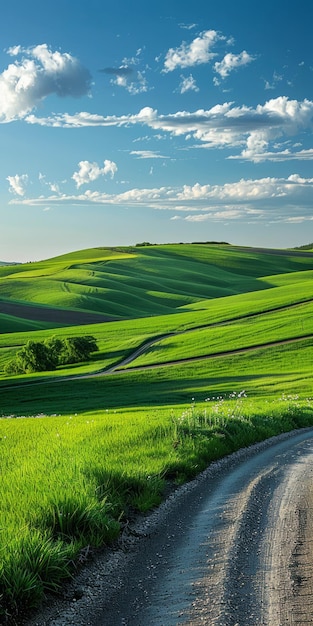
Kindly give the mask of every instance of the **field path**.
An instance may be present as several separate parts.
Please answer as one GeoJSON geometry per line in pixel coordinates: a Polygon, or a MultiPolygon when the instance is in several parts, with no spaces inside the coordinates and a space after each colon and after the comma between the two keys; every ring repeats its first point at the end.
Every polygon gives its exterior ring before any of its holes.
{"type": "Polygon", "coordinates": [[[236,464],[236,458],[213,476],[207,471],[194,490],[185,494],[157,534],[148,538],[142,548],[138,564],[134,561],[123,594],[116,598],[96,624],[104,626],[167,626],[208,624],[212,626],[302,626],[313,622],[313,557],[312,553],[313,461],[313,430],[272,445],[236,464]]]}
{"type": "Polygon", "coordinates": [[[123,369],[124,367],[146,351],[146,349],[155,343],[172,335],[166,335],[156,340],[150,342],[128,357],[118,365],[115,365],[108,369],[96,374],[90,374],[89,376],[118,373],[130,371],[136,371],[159,367],[170,366],[196,361],[211,359],[221,357],[230,356],[236,354],[255,350],[270,347],[292,343],[302,340],[312,338],[312,334],[304,335],[294,338],[260,344],[256,344],[252,346],[244,347],[231,350],[214,353],[206,355],[188,357],[170,361],[160,362],[153,364],[142,365],[137,367],[133,367],[130,369],[123,369]]]}
{"type": "MultiPolygon", "coordinates": [[[[254,345],[206,355],[189,357],[176,360],[138,366],[127,369],[125,366],[132,362],[139,356],[145,353],[149,347],[163,339],[180,334],[181,333],[168,333],[148,341],[133,352],[120,362],[107,368],[96,371],[86,374],[76,374],[69,376],[56,376],[35,381],[25,381],[15,384],[1,385],[1,390],[10,389],[15,389],[26,386],[44,385],[80,379],[86,379],[115,374],[127,373],[136,371],[172,366],[195,361],[206,360],[221,357],[230,356],[234,354],[242,353],[264,348],[293,343],[299,341],[313,338],[312,334],[303,335],[293,338],[254,345]]],[[[190,332],[197,329],[192,329],[185,332],[190,332]]]]}
{"type": "Polygon", "coordinates": [[[91,564],[74,584],[80,591],[80,597],[70,603],[71,591],[67,595],[67,601],[57,603],[29,622],[29,626],[167,626],[300,626],[313,623],[313,557],[312,550],[313,528],[313,428],[279,436],[238,452],[212,465],[195,480],[178,489],[153,513],[132,523],[125,540],[121,539],[119,549],[91,564]]]}

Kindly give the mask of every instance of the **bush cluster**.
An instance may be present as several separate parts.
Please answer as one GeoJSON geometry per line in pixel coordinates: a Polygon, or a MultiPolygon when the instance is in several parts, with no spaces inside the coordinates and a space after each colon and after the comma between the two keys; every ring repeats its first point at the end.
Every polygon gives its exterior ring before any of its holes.
{"type": "Polygon", "coordinates": [[[15,358],[9,361],[5,368],[7,374],[31,373],[41,371],[48,371],[55,370],[57,366],[75,363],[85,361],[90,358],[91,353],[99,350],[94,336],[77,336],[65,338],[58,338],[54,336],[42,342],[30,340],[17,352],[15,358]]]}

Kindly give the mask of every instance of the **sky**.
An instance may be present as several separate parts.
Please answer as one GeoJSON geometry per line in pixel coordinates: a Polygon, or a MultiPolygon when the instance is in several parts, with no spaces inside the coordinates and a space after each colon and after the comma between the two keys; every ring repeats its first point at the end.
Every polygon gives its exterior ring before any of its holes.
{"type": "Polygon", "coordinates": [[[125,246],[147,241],[154,243],[205,241],[224,241],[236,245],[286,248],[313,242],[313,46],[312,31],[313,3],[309,0],[218,1],[204,0],[160,0],[155,4],[138,0],[117,0],[111,4],[98,0],[46,0],[16,0],[1,7],[0,44],[0,261],[27,262],[50,258],[70,251],[101,246],[125,246]]]}

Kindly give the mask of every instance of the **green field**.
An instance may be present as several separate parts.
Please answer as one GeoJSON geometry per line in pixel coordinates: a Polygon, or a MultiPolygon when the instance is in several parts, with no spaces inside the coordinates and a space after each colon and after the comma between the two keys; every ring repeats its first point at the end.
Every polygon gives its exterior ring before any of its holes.
{"type": "Polygon", "coordinates": [[[114,539],[132,511],[147,511],[160,502],[169,482],[182,482],[194,476],[215,459],[266,437],[299,427],[313,425],[312,372],[313,326],[313,253],[244,249],[225,245],[175,244],[158,246],[86,250],[45,261],[22,265],[0,266],[0,449],[1,484],[0,537],[0,618],[16,621],[18,615],[39,604],[46,591],[55,591],[71,571],[72,564],[85,546],[100,546],[114,539]],[[58,367],[55,371],[9,376],[3,371],[7,363],[30,338],[40,342],[51,336],[64,337],[93,334],[99,347],[88,362],[58,367]],[[89,324],[83,317],[80,325],[74,324],[75,314],[102,314],[114,321],[89,324]],[[65,311],[64,325],[54,320],[65,311]]]}

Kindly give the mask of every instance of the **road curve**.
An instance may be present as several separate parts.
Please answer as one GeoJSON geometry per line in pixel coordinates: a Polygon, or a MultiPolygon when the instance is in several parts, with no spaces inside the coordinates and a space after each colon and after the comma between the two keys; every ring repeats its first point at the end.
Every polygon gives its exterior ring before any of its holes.
{"type": "Polygon", "coordinates": [[[24,624],[28,626],[290,626],[304,626],[313,622],[313,428],[296,430],[253,445],[212,464],[196,479],[172,492],[162,505],[153,512],[126,525],[116,547],[96,556],[86,564],[58,598],[54,597],[24,624]]]}
{"type": "Polygon", "coordinates": [[[256,454],[253,447],[242,457],[242,451],[209,468],[196,482],[182,490],[179,496],[174,495],[173,502],[155,529],[140,538],[140,549],[130,556],[117,592],[105,600],[94,621],[87,621],[95,626],[196,626],[206,624],[212,626],[300,626],[313,623],[313,508],[313,429],[305,430],[275,441],[271,446],[258,444],[256,454]]]}

